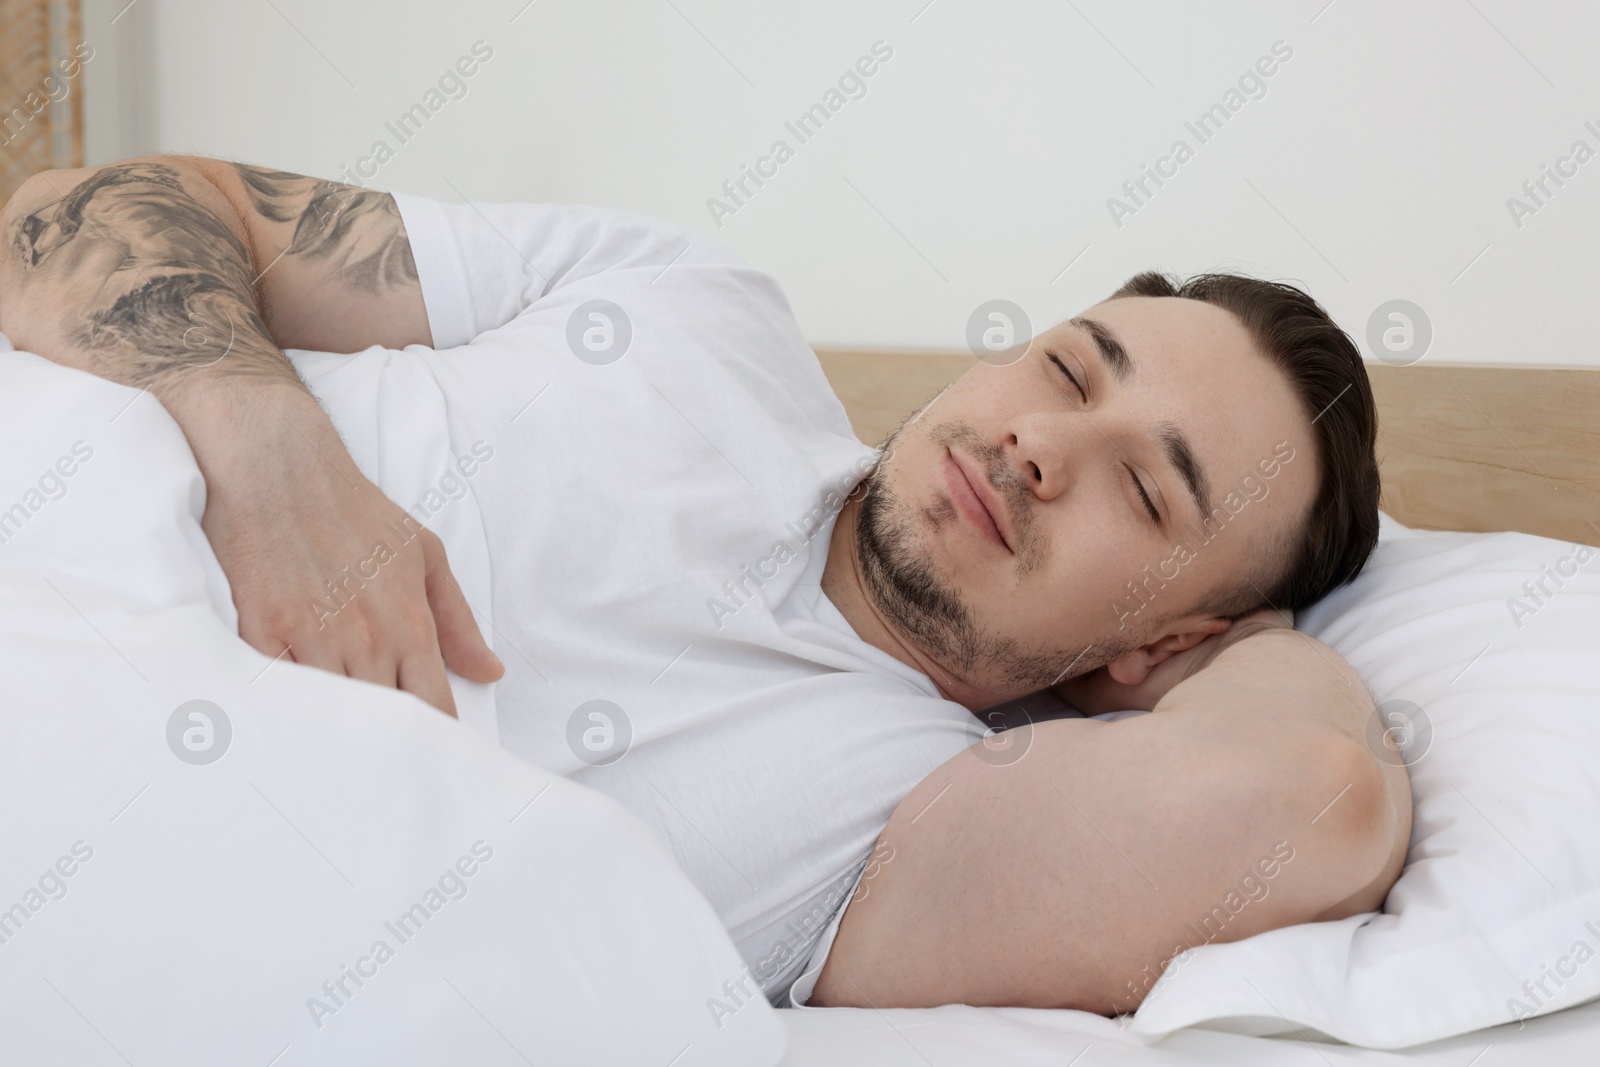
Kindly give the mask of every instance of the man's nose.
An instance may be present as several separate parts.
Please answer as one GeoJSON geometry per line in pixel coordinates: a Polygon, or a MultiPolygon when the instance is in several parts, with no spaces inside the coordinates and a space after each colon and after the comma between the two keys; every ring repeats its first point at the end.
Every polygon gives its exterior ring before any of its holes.
{"type": "Polygon", "coordinates": [[[1030,494],[1042,501],[1053,500],[1069,489],[1087,455],[1094,450],[1094,441],[1085,436],[1085,432],[1099,438],[1081,415],[1066,418],[1038,415],[1017,420],[1010,429],[1004,448],[1030,494]]]}

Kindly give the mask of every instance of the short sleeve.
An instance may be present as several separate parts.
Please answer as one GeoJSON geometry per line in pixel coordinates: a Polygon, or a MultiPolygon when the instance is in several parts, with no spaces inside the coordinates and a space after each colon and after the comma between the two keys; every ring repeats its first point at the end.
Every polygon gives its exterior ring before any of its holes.
{"type": "Polygon", "coordinates": [[[800,975],[787,990],[787,1004],[780,999],[779,1006],[794,1008],[810,1008],[809,1001],[837,936],[845,911],[857,892],[867,869],[867,864],[863,863],[841,904],[818,940],[800,975]]]}
{"type": "Polygon", "coordinates": [[[452,203],[398,193],[393,196],[403,219],[417,268],[435,349],[455,348],[514,319],[525,308],[564,285],[608,271],[631,270],[663,271],[677,262],[746,264],[719,242],[671,224],[621,211],[586,206],[519,203],[452,203]]]}

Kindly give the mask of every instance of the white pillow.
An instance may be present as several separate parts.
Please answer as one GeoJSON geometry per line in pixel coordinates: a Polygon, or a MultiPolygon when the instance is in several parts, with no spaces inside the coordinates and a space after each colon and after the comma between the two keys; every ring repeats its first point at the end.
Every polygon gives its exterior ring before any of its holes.
{"type": "Polygon", "coordinates": [[[1392,521],[1361,577],[1299,615],[1296,625],[1344,654],[1367,682],[1384,717],[1372,723],[1371,744],[1409,765],[1415,802],[1414,831],[1406,868],[1381,913],[1286,928],[1235,943],[1203,946],[1172,963],[1134,1018],[1134,1032],[1152,1038],[1195,1024],[1250,1033],[1281,1033],[1299,1027],[1365,1046],[1399,1048],[1545,1013],[1600,996],[1600,609],[1600,550],[1522,534],[1461,534],[1408,530],[1392,521]],[[1385,731],[1401,746],[1399,755],[1382,744],[1385,731]]]}
{"type": "Polygon", "coordinates": [[[604,796],[527,764],[409,695],[254,653],[223,619],[215,598],[220,572],[199,527],[205,489],[183,436],[159,403],[130,390],[20,353],[0,355],[0,812],[6,813],[0,866],[0,1063],[220,1064],[505,1063],[775,1064],[785,1035],[714,913],[654,834],[604,796]]]}

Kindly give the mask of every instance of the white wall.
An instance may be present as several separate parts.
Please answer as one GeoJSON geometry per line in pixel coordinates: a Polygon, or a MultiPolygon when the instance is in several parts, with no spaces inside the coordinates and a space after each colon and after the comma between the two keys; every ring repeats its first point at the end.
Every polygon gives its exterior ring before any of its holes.
{"type": "Polygon", "coordinates": [[[1137,269],[1241,269],[1305,284],[1359,340],[1378,304],[1402,297],[1422,306],[1435,326],[1430,360],[1600,364],[1600,159],[1590,161],[1518,226],[1506,201],[1581,140],[1600,153],[1600,81],[1600,10],[1575,0],[1383,3],[1379,0],[1175,3],[822,0],[786,5],[710,0],[536,0],[462,0],[371,5],[314,0],[141,0],[130,13],[148,36],[148,97],[144,147],[219,155],[333,177],[367,153],[386,127],[479,39],[493,49],[492,58],[368,184],[447,198],[573,200],[625,207],[712,232],[780,279],[813,343],[960,348],[975,305],[996,296],[1018,301],[1041,327],[1101,298],[1137,269]],[[806,145],[783,127],[881,39],[894,54],[806,145]],[[1294,52],[1207,144],[1184,128],[1280,40],[1294,52]],[[781,137],[796,154],[718,229],[706,202],[781,137]],[[1115,223],[1106,202],[1182,137],[1196,153],[1135,213],[1115,223]]]}
{"type": "Polygon", "coordinates": [[[129,4],[129,0],[82,0],[83,36],[91,51],[81,69],[80,84],[74,88],[83,94],[86,163],[93,165],[149,151],[154,116],[150,103],[149,35],[154,20],[140,17],[146,9],[141,3],[129,4]]]}

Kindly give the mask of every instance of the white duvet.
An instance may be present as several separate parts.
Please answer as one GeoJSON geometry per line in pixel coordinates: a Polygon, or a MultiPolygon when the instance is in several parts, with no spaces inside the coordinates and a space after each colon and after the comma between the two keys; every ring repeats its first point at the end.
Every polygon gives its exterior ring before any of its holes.
{"type": "MultiPolygon", "coordinates": [[[[506,754],[494,742],[492,692],[453,678],[463,722],[453,722],[410,696],[258,655],[237,638],[229,589],[200,528],[205,489],[182,433],[154,398],[4,347],[0,341],[0,1064],[428,1063],[773,1064],[783,1051],[778,1015],[748,989],[743,963],[711,909],[652,833],[608,799],[506,754]]],[[[1384,913],[1204,947],[1156,987],[1124,1038],[1154,1040],[1197,1025],[1401,1047],[1555,1011],[1600,996],[1592,946],[1599,897],[1600,687],[1592,646],[1600,613],[1600,573],[1590,551],[1536,537],[1425,534],[1387,541],[1357,583],[1327,598],[1300,621],[1357,664],[1383,707],[1410,708],[1417,815],[1410,862],[1384,913]]],[[[405,388],[407,368],[368,353],[371,374],[331,373],[343,357],[300,356],[299,369],[325,392],[342,389],[339,427],[359,465],[396,501],[416,500],[441,478],[452,456],[429,388],[405,388]]],[[[491,611],[482,524],[469,495],[434,519],[458,579],[479,614],[491,611]]],[[[966,1009],[837,1015],[848,1028],[885,1023],[899,1052],[966,1009]]],[[[808,1061],[831,1026],[817,1018],[796,1028],[796,1063],[808,1061]]],[[[1572,1028],[1559,1016],[1525,1024],[1546,1036],[1572,1028]]]]}
{"type": "MultiPolygon", "coordinates": [[[[487,692],[457,683],[460,724],[406,695],[259,655],[237,638],[227,585],[199,527],[205,489],[183,436],[155,399],[22,353],[0,352],[0,914],[0,1062],[39,1064],[657,1064],[773,1064],[782,1053],[783,1031],[764,999],[737,995],[743,964],[712,912],[656,838],[609,800],[507,755],[479,731],[494,721],[487,692]]],[[[394,499],[410,499],[430,478],[426,449],[345,427],[354,455],[394,499]]],[[[470,508],[453,508],[446,540],[455,572],[478,610],[487,611],[487,567],[470,508]]]]}

